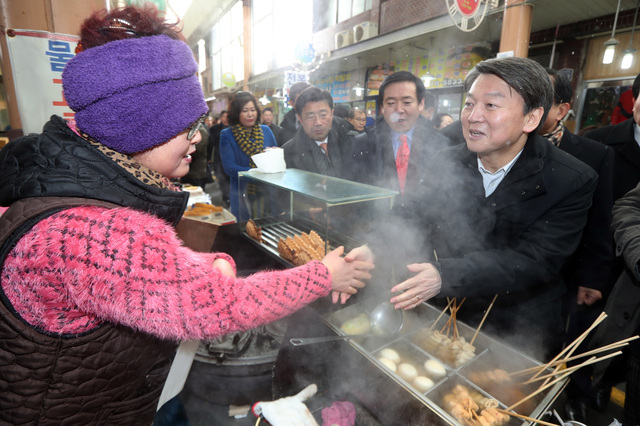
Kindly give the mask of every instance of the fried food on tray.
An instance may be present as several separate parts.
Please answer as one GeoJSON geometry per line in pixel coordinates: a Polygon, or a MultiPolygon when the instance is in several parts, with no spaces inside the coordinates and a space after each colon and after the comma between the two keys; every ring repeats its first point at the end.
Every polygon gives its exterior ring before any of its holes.
{"type": "Polygon", "coordinates": [[[190,217],[194,217],[210,215],[216,213],[222,213],[224,207],[203,203],[195,203],[192,208],[189,209],[184,212],[184,216],[190,217]]]}
{"type": "Polygon", "coordinates": [[[262,243],[262,228],[256,225],[254,221],[250,218],[248,222],[247,222],[245,230],[249,236],[260,243],[262,243]]]}
{"type": "Polygon", "coordinates": [[[450,393],[444,395],[442,401],[444,408],[456,418],[460,422],[466,425],[495,426],[499,426],[507,424],[511,417],[498,411],[495,408],[498,404],[496,400],[486,398],[474,390],[469,390],[466,386],[460,385],[456,385],[450,393]]]}
{"type": "Polygon", "coordinates": [[[294,237],[280,238],[278,245],[278,252],[282,257],[297,266],[303,265],[312,260],[321,260],[325,255],[325,244],[323,239],[313,230],[308,233],[303,233],[294,237]]]}

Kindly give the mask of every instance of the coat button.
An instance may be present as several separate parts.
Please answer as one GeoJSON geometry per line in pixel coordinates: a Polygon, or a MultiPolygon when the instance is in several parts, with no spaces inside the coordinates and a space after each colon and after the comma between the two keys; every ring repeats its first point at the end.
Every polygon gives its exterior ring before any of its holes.
{"type": "Polygon", "coordinates": [[[526,193],[527,192],[523,191],[521,192],[521,196],[524,196],[526,193]]]}
{"type": "Polygon", "coordinates": [[[540,187],[541,186],[537,185],[535,187],[536,190],[540,189],[540,187]]]}
{"type": "Polygon", "coordinates": [[[496,203],[494,202],[492,202],[491,205],[492,207],[496,207],[496,203]]]}

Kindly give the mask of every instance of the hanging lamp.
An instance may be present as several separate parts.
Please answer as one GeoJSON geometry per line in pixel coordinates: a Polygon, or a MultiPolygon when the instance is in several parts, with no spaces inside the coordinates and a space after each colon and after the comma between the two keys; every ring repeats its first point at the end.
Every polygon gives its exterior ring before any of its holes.
{"type": "Polygon", "coordinates": [[[612,64],[615,54],[616,45],[620,43],[615,37],[615,33],[617,22],[621,1],[622,0],[618,0],[618,3],[615,16],[614,21],[611,38],[607,40],[604,44],[605,50],[602,61],[603,64],[612,64]]]}
{"type": "Polygon", "coordinates": [[[637,49],[633,48],[633,39],[635,28],[638,11],[638,7],[640,6],[640,0],[638,0],[634,17],[633,25],[628,48],[623,51],[624,55],[621,64],[621,68],[625,70],[631,68],[633,61],[634,55],[637,49]]]}

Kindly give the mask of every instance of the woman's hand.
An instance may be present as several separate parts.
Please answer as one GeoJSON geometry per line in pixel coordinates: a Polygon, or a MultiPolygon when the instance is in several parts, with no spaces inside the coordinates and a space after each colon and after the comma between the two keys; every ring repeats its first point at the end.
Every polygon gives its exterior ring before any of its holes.
{"type": "Polygon", "coordinates": [[[219,270],[219,272],[226,276],[234,278],[236,277],[235,271],[232,265],[226,260],[222,258],[217,258],[217,259],[213,261],[212,266],[217,269],[219,270]]]}
{"type": "Polygon", "coordinates": [[[435,266],[429,263],[422,263],[406,265],[410,272],[415,273],[413,277],[395,286],[390,290],[394,293],[403,293],[390,299],[390,303],[394,304],[397,309],[413,309],[425,301],[437,295],[440,291],[442,283],[440,274],[435,266]]]}
{"type": "Polygon", "coordinates": [[[361,255],[357,253],[352,256],[348,262],[346,258],[341,257],[345,248],[341,246],[326,255],[321,261],[329,270],[332,280],[332,289],[334,292],[332,296],[334,304],[340,296],[343,304],[348,299],[348,295],[355,294],[359,288],[363,288],[365,284],[362,280],[371,278],[369,271],[375,267],[370,260],[359,260],[361,255]],[[347,296],[340,295],[345,293],[347,296]]]}

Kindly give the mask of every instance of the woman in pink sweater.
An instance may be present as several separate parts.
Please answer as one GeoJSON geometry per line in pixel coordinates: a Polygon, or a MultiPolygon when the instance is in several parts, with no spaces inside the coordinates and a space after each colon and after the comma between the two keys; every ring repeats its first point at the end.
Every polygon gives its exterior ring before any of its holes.
{"type": "Polygon", "coordinates": [[[40,134],[32,134],[9,143],[0,153],[0,206],[10,207],[0,218],[0,390],[0,423],[77,424],[137,424],[150,423],[178,341],[189,339],[211,339],[223,334],[249,329],[283,317],[334,290],[334,302],[356,292],[370,276],[371,253],[363,246],[342,257],[342,248],[330,252],[324,259],[284,271],[258,273],[246,278],[235,278],[235,262],[223,253],[197,253],[183,246],[174,229],[186,207],[188,195],[177,190],[168,179],[185,175],[201,134],[197,130],[208,109],[196,75],[197,66],[192,53],[173,26],[166,25],[156,9],[129,8],[97,12],[84,22],[77,56],[69,61],[62,76],[65,99],[76,114],[74,123],[53,115],[40,134]]]}

